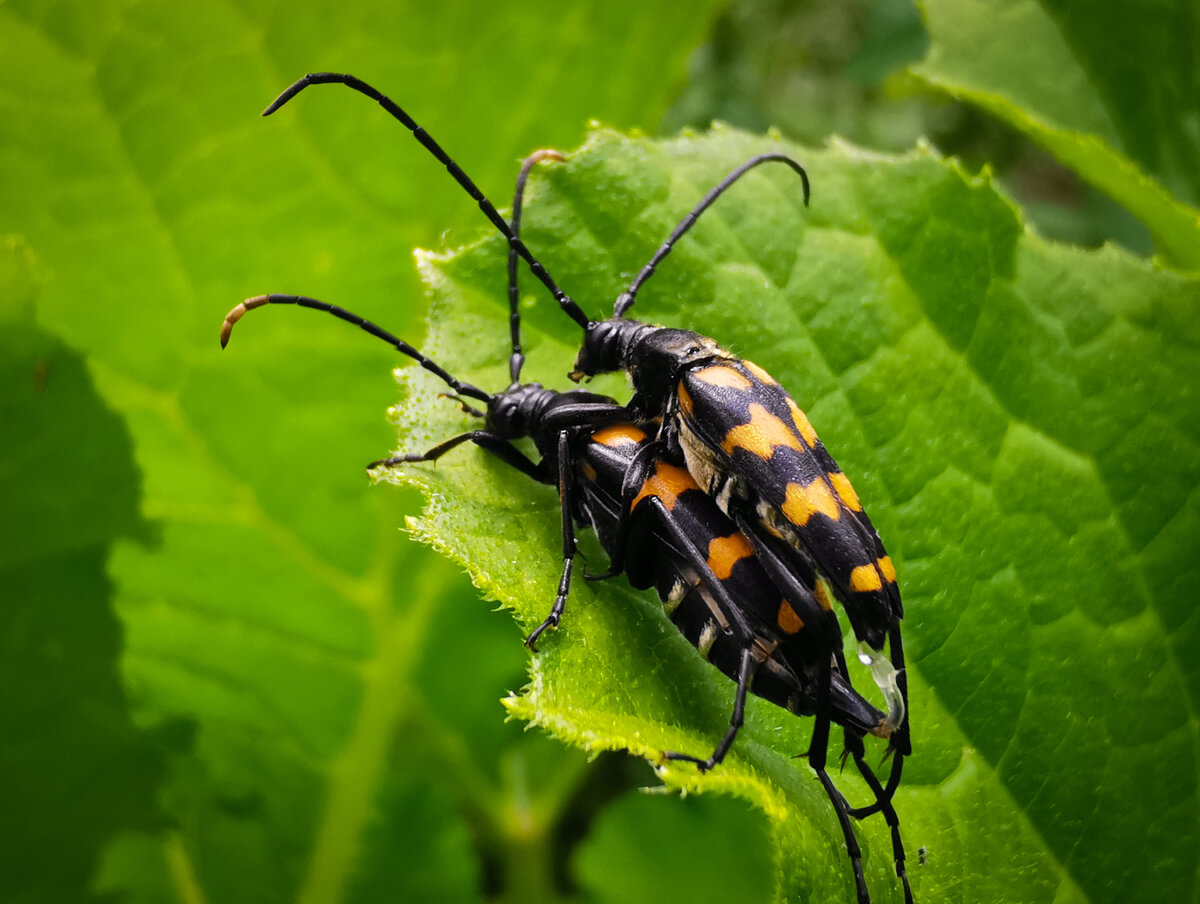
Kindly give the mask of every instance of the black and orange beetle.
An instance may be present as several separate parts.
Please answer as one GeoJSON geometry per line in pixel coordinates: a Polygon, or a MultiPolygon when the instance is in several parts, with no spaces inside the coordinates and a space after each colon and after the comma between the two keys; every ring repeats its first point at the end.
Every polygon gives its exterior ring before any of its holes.
{"type": "MultiPolygon", "coordinates": [[[[801,176],[806,204],[810,190],[802,165],[784,154],[759,154],[731,172],[683,219],[615,304],[613,318],[594,322],[557,284],[468,176],[404,110],[377,90],[351,75],[318,72],[293,83],[263,114],[269,115],[311,84],[342,84],[377,101],[447,168],[567,313],[584,331],[584,340],[572,377],[577,379],[609,371],[627,371],[635,394],[623,411],[624,420],[654,427],[654,436],[627,465],[609,545],[624,552],[627,532],[633,529],[637,492],[656,464],[681,459],[690,474],[749,543],[757,563],[776,587],[807,586],[820,612],[832,612],[832,599],[844,606],[856,637],[874,652],[863,653],[888,701],[889,752],[896,754],[886,788],[878,790],[873,804],[847,812],[860,818],[882,809],[892,825],[898,875],[904,876],[903,853],[890,801],[900,780],[904,757],[911,753],[904,657],[899,625],[903,615],[894,567],[850,482],[826,450],[799,406],[764,370],[723,350],[715,341],[696,332],[641,324],[625,317],[643,283],[708,207],[750,169],[770,161],[786,164],[801,176]],[[890,657],[880,655],[886,643],[890,657]]],[[[487,431],[473,431],[430,450],[439,454],[468,439],[487,445],[487,431]]],[[[826,655],[838,662],[841,639],[822,629],[826,655]]],[[[573,429],[598,426],[572,411],[573,429]]],[[[519,370],[520,351],[515,341],[511,358],[514,377],[519,370]]],[[[262,295],[254,305],[296,298],[262,295]]],[[[352,316],[343,316],[379,336],[381,331],[352,316]]],[[[609,400],[574,404],[619,407],[609,400]]],[[[570,521],[570,504],[564,493],[564,521],[570,521]]],[[[741,671],[739,667],[739,701],[745,698],[741,671]]],[[[737,621],[736,606],[724,613],[737,621]]],[[[569,580],[569,564],[564,570],[564,588],[569,580]]],[[[560,474],[560,489],[571,482],[560,474]]],[[[552,455],[543,448],[543,465],[552,455]]],[[[912,900],[905,877],[906,900],[912,900]]]]}

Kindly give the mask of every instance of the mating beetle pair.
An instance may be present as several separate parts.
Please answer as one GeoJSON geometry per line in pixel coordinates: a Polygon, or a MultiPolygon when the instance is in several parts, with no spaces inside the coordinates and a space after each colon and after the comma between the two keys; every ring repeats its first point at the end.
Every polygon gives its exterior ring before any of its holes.
{"type": "Polygon", "coordinates": [[[463,409],[485,419],[485,427],[448,440],[426,453],[391,459],[384,464],[432,460],[470,439],[537,480],[557,483],[562,497],[564,566],[555,606],[529,642],[561,617],[570,583],[574,552],[573,521],[594,528],[612,559],[611,574],[624,569],[635,587],[656,586],[677,625],[710,660],[739,684],[730,730],[708,759],[668,753],[710,767],[723,758],[739,730],[746,692],[752,691],[798,713],[818,716],[809,757],[836,809],[855,870],[859,900],[869,900],[850,819],[882,810],[892,830],[896,868],[911,902],[893,797],[910,746],[899,622],[902,614],[893,568],[852,487],[818,439],[798,406],[764,371],[725,352],[711,340],[692,332],[651,327],[624,318],[640,287],[704,210],[745,172],[769,160],[786,163],[802,177],[806,202],[809,182],[801,166],[782,154],[761,155],[733,171],[683,220],[616,304],[613,319],[594,322],[559,287],[518,238],[521,192],[532,160],[522,169],[511,227],[434,140],[391,100],[352,76],[319,73],[296,82],[265,111],[270,114],[310,84],[341,83],[376,100],[440,160],[509,241],[513,386],[495,396],[455,378],[401,340],[339,308],[297,296],[260,296],[237,306],[227,319],[222,339],[247,309],[270,303],[294,303],[327,311],[380,337],[443,379],[459,398],[482,402],[488,410],[463,409]],[[619,369],[630,373],[636,394],[628,406],[582,390],[558,393],[518,381],[522,362],[516,296],[516,258],[521,257],[586,334],[574,376],[579,377],[619,369]],[[833,598],[844,605],[857,637],[877,652],[889,642],[892,662],[874,657],[891,710],[885,716],[849,686],[833,598]],[[824,770],[830,719],[846,728],[847,747],[877,797],[868,807],[850,809],[824,770]],[[867,732],[887,737],[896,756],[886,790],[863,761],[861,738],[867,732]],[[533,438],[542,460],[528,459],[510,441],[526,434],[533,438]]]}

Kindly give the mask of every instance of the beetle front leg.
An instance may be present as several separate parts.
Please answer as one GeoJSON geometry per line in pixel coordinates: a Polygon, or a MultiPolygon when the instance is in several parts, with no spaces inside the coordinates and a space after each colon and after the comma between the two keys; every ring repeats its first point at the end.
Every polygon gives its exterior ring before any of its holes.
{"type": "Polygon", "coordinates": [[[536,653],[536,640],[550,627],[557,627],[560,623],[570,589],[574,560],[578,550],[574,533],[573,512],[573,463],[570,451],[568,431],[564,430],[558,434],[558,479],[562,521],[563,553],[563,566],[556,598],[550,613],[537,628],[527,636],[524,644],[536,653]]]}

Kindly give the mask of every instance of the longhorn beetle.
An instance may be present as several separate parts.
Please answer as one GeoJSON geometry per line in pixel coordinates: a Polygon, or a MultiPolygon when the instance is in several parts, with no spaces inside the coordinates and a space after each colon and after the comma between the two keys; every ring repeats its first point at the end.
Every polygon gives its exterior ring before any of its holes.
{"type": "MultiPolygon", "coordinates": [[[[850,737],[847,730],[847,751],[853,752],[858,768],[876,793],[876,804],[848,811],[860,819],[881,809],[891,829],[897,874],[902,879],[906,901],[911,904],[912,896],[904,866],[904,850],[900,835],[898,818],[890,801],[899,782],[902,756],[897,756],[886,794],[886,800],[880,796],[878,782],[863,761],[861,739],[850,737]]],[[[624,492],[611,535],[605,544],[614,565],[605,577],[620,571],[619,556],[631,538],[626,532],[629,528],[626,520],[640,497],[631,497],[631,488],[644,486],[651,473],[640,470],[645,460],[636,456],[629,461],[623,481],[624,492]]],[[[876,679],[888,698],[890,706],[888,726],[889,736],[902,727],[907,730],[906,715],[907,699],[904,687],[897,688],[894,672],[888,671],[882,657],[864,657],[864,662],[870,661],[876,679]]],[[[519,297],[517,283],[518,245],[511,240],[508,261],[510,317],[513,353],[510,359],[510,370],[515,384],[522,360],[519,342],[519,297]]],[[[519,240],[519,228],[525,182],[533,165],[543,159],[562,162],[564,158],[559,152],[542,150],[527,158],[520,171],[513,206],[512,237],[519,240]]],[[[796,563],[801,573],[808,576],[808,587],[812,587],[826,613],[825,618],[834,626],[830,631],[840,638],[840,629],[830,609],[828,587],[823,581],[817,580],[807,562],[796,563]]],[[[755,544],[760,564],[765,563],[769,572],[780,586],[787,586],[793,575],[777,560],[769,547],[755,544]]],[[[705,207],[750,166],[744,166],[709,194],[702,206],[689,215],[663,247],[668,249],[705,207]]],[[[815,444],[829,461],[829,470],[841,473],[818,439],[815,444]]],[[[844,674],[845,661],[835,642],[835,658],[844,674]]],[[[656,261],[642,271],[639,279],[644,280],[653,271],[656,261]]],[[[807,204],[808,186],[806,173],[799,167],[803,182],[807,204]]],[[[818,725],[814,733],[814,746],[820,730],[821,716],[818,712],[818,725]]],[[[894,642],[898,651],[902,651],[897,630],[894,642]]],[[[789,399],[791,411],[799,412],[798,407],[789,399]]],[[[798,417],[808,423],[801,411],[798,417]]],[[[658,259],[667,253],[661,249],[658,259]]],[[[761,370],[749,363],[750,368],[761,370]]]]}
{"type": "MultiPolygon", "coordinates": [[[[859,654],[872,665],[877,682],[893,702],[907,712],[907,682],[899,623],[903,615],[894,566],[850,482],[821,443],[806,416],[787,392],[762,369],[723,350],[714,340],[694,332],[648,325],[624,318],[642,285],[703,213],[746,172],[769,161],[787,165],[800,176],[806,205],[810,185],[804,167],[783,153],[758,154],[730,172],[682,220],[624,293],[618,296],[611,319],[595,322],[561,289],[478,188],[432,137],[392,100],[355,76],[331,73],[310,74],[289,86],[263,113],[269,116],[311,84],[341,84],[373,99],[412,133],[471,197],[567,313],[585,332],[573,375],[577,379],[608,371],[627,370],[636,390],[629,406],[630,418],[639,422],[661,418],[657,441],[682,455],[690,472],[754,544],[757,555],[776,580],[782,571],[815,570],[821,586],[844,605],[857,639],[875,652],[859,654]],[[891,662],[880,654],[886,641],[891,662]]],[[[889,797],[900,782],[904,757],[912,752],[907,716],[891,738],[889,750],[896,755],[888,781],[889,797]]],[[[874,812],[879,802],[855,814],[874,812]]],[[[635,463],[647,468],[649,459],[635,463]]]]}
{"type": "MultiPolygon", "coordinates": [[[[233,325],[249,310],[268,304],[296,304],[330,313],[380,338],[445,381],[466,412],[483,419],[486,427],[455,436],[422,454],[398,456],[371,466],[433,461],[470,439],[539,482],[558,483],[562,501],[564,565],[555,604],[549,616],[526,638],[530,647],[546,627],[558,624],[570,585],[575,548],[573,521],[593,527],[611,558],[610,576],[624,569],[635,588],[656,587],[673,621],[706,658],[737,683],[735,709],[725,736],[707,760],[668,751],[663,757],[695,762],[704,770],[723,760],[743,721],[745,697],[754,679],[753,692],[793,712],[818,715],[808,757],[834,807],[851,857],[860,902],[869,901],[847,803],[824,770],[830,719],[846,728],[847,746],[891,826],[897,873],[911,902],[897,817],[884,788],[864,761],[861,739],[866,732],[887,737],[897,724],[860,697],[849,683],[838,643],[840,631],[813,573],[789,574],[777,585],[762,567],[747,539],[683,469],[652,454],[659,448],[638,426],[620,421],[626,412],[611,399],[578,390],[561,394],[519,381],[521,362],[515,257],[510,261],[511,387],[493,395],[454,377],[405,342],[344,309],[301,296],[257,296],[233,308],[222,327],[222,345],[227,344],[233,325]],[[541,458],[534,463],[510,442],[525,434],[533,438],[541,458]],[[485,403],[486,411],[474,410],[463,398],[485,403]]],[[[522,168],[514,201],[513,232],[518,230],[523,188],[531,165],[555,152],[538,152],[522,168]]]]}
{"type": "MultiPolygon", "coordinates": [[[[623,319],[639,288],[706,209],[748,171],[768,161],[786,164],[801,176],[806,204],[809,196],[808,176],[800,164],[782,153],[760,154],[733,170],[679,224],[624,294],[618,296],[612,319],[594,322],[555,282],[473,182],[425,130],[392,100],[354,76],[330,73],[308,74],[289,87],[263,113],[268,116],[312,84],[342,84],[375,100],[441,162],[577,324],[585,330],[584,344],[572,376],[577,378],[611,370],[627,370],[636,390],[628,409],[632,419],[661,419],[656,442],[681,454],[694,475],[747,536],[773,579],[806,566],[815,571],[824,594],[835,596],[846,609],[856,636],[875,652],[862,654],[894,709],[903,709],[904,719],[890,740],[889,753],[897,753],[888,781],[888,799],[899,785],[904,756],[911,752],[907,715],[907,685],[899,623],[903,615],[893,566],[850,483],[820,443],[800,408],[764,371],[725,352],[714,341],[694,332],[650,326],[623,319]],[[879,654],[887,641],[891,662],[879,654]]],[[[880,800],[852,813],[863,817],[881,808],[880,800]]],[[[634,464],[647,468],[649,457],[634,464]]]]}

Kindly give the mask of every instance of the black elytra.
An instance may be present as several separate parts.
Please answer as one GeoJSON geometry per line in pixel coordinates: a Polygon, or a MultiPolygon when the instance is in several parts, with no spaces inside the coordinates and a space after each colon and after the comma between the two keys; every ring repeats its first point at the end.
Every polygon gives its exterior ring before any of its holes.
{"type": "MultiPolygon", "coordinates": [[[[422,453],[400,455],[371,463],[371,468],[433,462],[463,443],[472,442],[533,479],[560,489],[564,564],[550,614],[525,638],[531,649],[546,630],[561,623],[570,591],[576,554],[575,524],[592,528],[611,561],[605,579],[623,572],[635,589],[655,588],[672,622],[703,657],[738,684],[728,730],[707,758],[666,750],[663,759],[693,762],[704,772],[723,761],[744,723],[746,696],[752,693],[801,716],[817,716],[807,757],[834,808],[853,869],[858,902],[869,904],[860,848],[852,826],[853,811],[826,770],[830,722],[843,726],[847,747],[892,829],[897,873],[908,883],[898,819],[887,791],[866,762],[862,739],[867,733],[886,737],[891,730],[887,716],[852,687],[843,657],[831,656],[826,618],[831,614],[797,575],[781,591],[761,563],[749,541],[682,468],[654,454],[657,447],[648,431],[625,420],[625,408],[609,398],[578,390],[558,393],[535,384],[516,384],[491,396],[464,380],[447,381],[464,410],[484,420],[484,427],[453,436],[422,453]],[[525,435],[532,439],[540,457],[535,461],[513,444],[525,435]],[[464,399],[483,401],[485,410],[473,409],[464,399]]],[[[379,337],[441,377],[442,368],[403,341],[344,309],[305,296],[260,295],[234,307],[222,328],[223,340],[247,311],[270,304],[290,304],[330,313],[379,337]]]]}
{"type": "MultiPolygon", "coordinates": [[[[886,720],[895,757],[887,788],[870,806],[849,811],[858,817],[892,809],[889,802],[899,782],[903,757],[910,752],[906,683],[899,626],[902,614],[893,566],[851,486],[791,398],[764,371],[725,352],[712,340],[691,331],[662,329],[625,319],[638,290],[676,243],[719,196],[750,169],[770,161],[784,163],[801,175],[806,203],[809,193],[807,174],[797,162],[782,154],[762,154],[732,171],[684,219],[616,303],[612,319],[592,320],[562,291],[482,193],[443,149],[394,102],[354,76],[319,72],[292,84],[263,114],[270,114],[311,84],[343,84],[377,101],[440,161],[509,242],[513,262],[519,255],[586,335],[573,376],[577,378],[611,370],[628,370],[636,393],[623,415],[640,423],[660,421],[653,449],[640,460],[646,463],[679,452],[692,475],[751,544],[756,559],[776,583],[811,574],[814,597],[826,602],[831,594],[845,607],[856,635],[876,652],[889,642],[892,661],[874,660],[891,708],[886,720]]],[[[536,398],[546,425],[570,423],[576,428],[599,411],[574,408],[617,404],[566,392],[552,405],[534,394],[510,400],[516,411],[529,416],[536,398]]],[[[495,435],[484,430],[466,434],[431,450],[422,460],[431,460],[469,438],[535,476],[544,479],[495,446],[495,435]]],[[[511,365],[514,382],[521,365],[516,307],[510,312],[514,340],[511,365]]],[[[632,513],[622,507],[616,518],[632,522],[632,513]]],[[[570,584],[568,564],[560,589],[570,584]]],[[[360,321],[359,325],[378,336],[377,329],[360,321]]],[[[461,395],[483,399],[450,384],[461,395]]],[[[252,298],[246,308],[268,302],[252,298]]],[[[544,451],[543,466],[552,458],[552,451],[544,451]]],[[[564,521],[570,507],[564,492],[564,521]]],[[[283,301],[289,297],[265,296],[269,301],[283,301]]],[[[546,623],[557,623],[553,610],[546,623]]]]}
{"type": "MultiPolygon", "coordinates": [[[[373,99],[408,129],[466,191],[567,313],[584,330],[584,340],[572,376],[577,379],[620,369],[629,373],[635,392],[628,406],[631,421],[661,420],[657,441],[681,455],[694,477],[763,552],[769,550],[789,569],[812,568],[846,611],[857,639],[868,646],[896,728],[889,747],[896,755],[889,781],[892,791],[900,779],[904,757],[911,752],[903,646],[899,627],[903,614],[894,566],[853,488],[789,394],[763,370],[723,350],[714,340],[692,331],[648,325],[625,318],[640,289],[681,238],[724,192],[751,170],[770,161],[787,166],[799,175],[806,205],[811,191],[805,167],[784,153],[759,154],[732,170],[684,217],[615,303],[611,319],[593,321],[557,284],[477,186],[426,131],[389,97],[352,75],[315,72],[290,85],[263,113],[269,116],[310,85],[341,84],[373,99]],[[877,655],[887,643],[891,664],[877,655]]],[[[513,371],[521,353],[513,350],[513,371]]]]}

